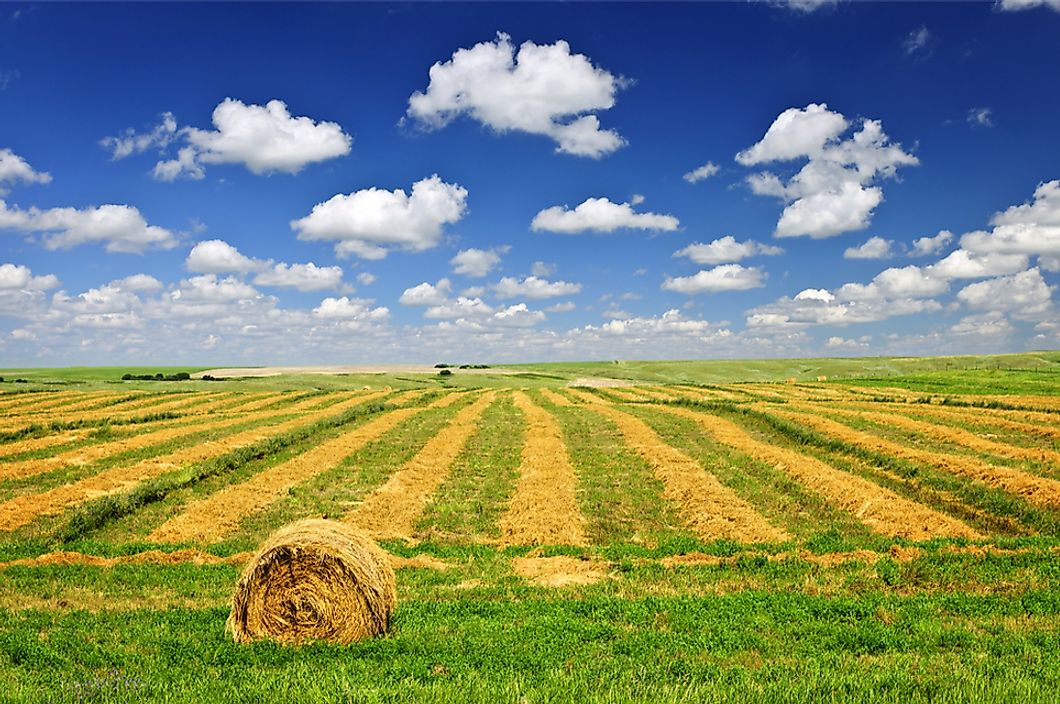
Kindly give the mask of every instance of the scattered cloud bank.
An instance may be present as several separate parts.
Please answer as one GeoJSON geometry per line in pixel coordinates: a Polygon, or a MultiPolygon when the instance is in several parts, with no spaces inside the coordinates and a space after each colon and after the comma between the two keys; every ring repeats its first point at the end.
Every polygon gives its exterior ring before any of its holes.
{"type": "Polygon", "coordinates": [[[179,127],[173,113],[164,113],[159,124],[144,134],[129,129],[117,136],[103,138],[100,143],[117,160],[153,149],[166,154],[172,145],[176,150],[176,156],[159,160],[152,171],[153,177],[161,181],[172,181],[182,178],[199,180],[205,177],[205,166],[212,164],[241,164],[253,173],[260,175],[276,172],[296,174],[308,165],[347,155],[351,149],[352,139],[337,123],[315,120],[309,117],[291,115],[285,102],[273,99],[264,105],[247,104],[235,99],[227,98],[214,108],[212,116],[213,129],[179,127]]]}
{"type": "Polygon", "coordinates": [[[556,141],[556,152],[598,159],[622,147],[626,142],[616,131],[602,129],[597,113],[615,106],[617,92],[627,85],[627,81],[593,65],[587,56],[573,53],[565,40],[543,46],[527,40],[516,50],[509,35],[500,32],[494,41],[482,42],[469,49],[457,49],[448,61],[435,63],[430,70],[430,82],[425,92],[416,92],[409,98],[407,118],[427,129],[441,129],[458,117],[466,115],[499,134],[514,131],[546,136],[556,141]]]}

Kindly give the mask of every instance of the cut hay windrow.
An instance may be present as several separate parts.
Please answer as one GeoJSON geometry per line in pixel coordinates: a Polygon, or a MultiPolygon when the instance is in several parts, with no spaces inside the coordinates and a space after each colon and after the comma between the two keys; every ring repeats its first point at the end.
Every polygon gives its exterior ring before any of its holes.
{"type": "Polygon", "coordinates": [[[649,464],[664,487],[664,496],[677,506],[686,525],[698,536],[706,540],[727,539],[743,542],[777,542],[791,539],[786,532],[774,526],[751,505],[726,486],[691,457],[664,442],[652,428],[638,418],[613,408],[599,399],[588,394],[572,391],[586,401],[589,408],[613,422],[619,429],[627,446],[638,454],[649,464]]]}
{"type": "Polygon", "coordinates": [[[982,536],[962,522],[916,502],[904,498],[892,491],[856,475],[838,469],[818,459],[790,449],[756,439],[740,426],[728,419],[679,407],[662,407],[662,411],[694,421],[716,440],[784,472],[843,510],[852,514],[873,531],[884,535],[915,540],[925,540],[937,537],[961,537],[974,539],[982,536]]]}
{"type": "Polygon", "coordinates": [[[345,516],[344,520],[357,526],[376,538],[412,538],[415,522],[439,485],[445,480],[453,463],[477,428],[478,422],[485,410],[496,399],[496,392],[491,391],[481,395],[470,404],[459,410],[444,428],[424,445],[415,456],[398,470],[381,486],[368,495],[363,503],[345,516]]]}
{"type": "Polygon", "coordinates": [[[300,427],[306,427],[382,396],[390,392],[379,393],[346,400],[322,410],[300,414],[295,418],[286,421],[235,433],[215,440],[203,442],[129,465],[120,465],[77,481],[59,486],[42,493],[19,496],[0,504],[0,531],[12,531],[43,515],[55,515],[70,507],[92,499],[134,487],[141,482],[177,469],[185,465],[199,463],[225,454],[241,447],[284,434],[300,427]]]}
{"type": "Polygon", "coordinates": [[[629,388],[601,388],[598,392],[603,398],[622,403],[632,402],[633,403],[641,403],[647,400],[647,398],[638,393],[633,387],[629,388]]]}
{"type": "Polygon", "coordinates": [[[513,572],[517,575],[537,586],[553,588],[594,584],[607,577],[609,565],[603,561],[566,556],[542,557],[534,555],[527,556],[513,558],[512,563],[513,572]]]}
{"type": "Polygon", "coordinates": [[[10,410],[25,407],[38,403],[45,403],[53,401],[61,401],[67,399],[76,399],[85,393],[78,391],[34,391],[32,392],[17,392],[0,394],[0,415],[4,414],[10,410]]]}
{"type": "Polygon", "coordinates": [[[709,400],[726,401],[741,401],[746,400],[746,397],[728,390],[717,387],[705,387],[682,385],[674,386],[675,389],[692,397],[709,400]]]}
{"type": "Polygon", "coordinates": [[[1060,452],[1043,448],[1030,448],[989,440],[967,430],[946,425],[908,418],[902,414],[844,408],[831,406],[818,409],[795,403],[792,407],[800,410],[817,411],[853,418],[862,418],[874,422],[912,432],[928,438],[962,446],[975,451],[1015,459],[1030,460],[1060,465],[1060,452]]]}
{"type": "Polygon", "coordinates": [[[981,425],[997,427],[1037,436],[1060,439],[1060,426],[1055,415],[1042,412],[980,408],[918,403],[891,403],[859,401],[847,404],[847,407],[866,410],[884,410],[890,413],[897,413],[930,419],[950,419],[973,425],[981,425]]]}
{"type": "Polygon", "coordinates": [[[7,443],[0,445],[0,458],[41,450],[52,446],[70,443],[81,439],[90,431],[86,429],[77,429],[39,437],[34,437],[7,443]]]}
{"type": "Polygon", "coordinates": [[[514,402],[525,418],[526,429],[516,489],[506,512],[499,522],[502,545],[531,545],[552,544],[585,545],[585,520],[576,499],[577,480],[559,424],[551,414],[535,404],[523,392],[515,392],[514,402]]]}
{"type": "MultiPolygon", "coordinates": [[[[29,558],[20,558],[0,563],[0,570],[15,567],[27,568],[77,566],[108,568],[125,565],[151,565],[166,566],[190,564],[199,566],[208,565],[244,565],[254,557],[253,552],[242,552],[223,557],[192,548],[184,548],[170,551],[151,549],[126,555],[110,556],[101,556],[72,551],[56,551],[29,558]]],[[[428,569],[442,571],[449,569],[449,563],[427,554],[422,553],[409,558],[387,553],[387,558],[393,569],[428,569]]]]}
{"type": "Polygon", "coordinates": [[[257,422],[267,423],[291,414],[312,410],[320,401],[320,397],[315,397],[283,409],[221,419],[211,418],[197,418],[189,424],[185,419],[178,419],[175,427],[169,422],[163,427],[115,440],[77,448],[48,457],[0,463],[0,480],[7,480],[37,475],[75,465],[82,465],[102,460],[115,455],[164,444],[211,430],[218,430],[233,426],[257,422]]]}
{"type": "Polygon", "coordinates": [[[272,534],[246,567],[236,587],[226,629],[239,644],[265,639],[288,643],[323,641],[343,644],[383,634],[388,630],[397,599],[395,575],[387,554],[368,537],[350,526],[332,521],[308,519],[283,527],[272,534]]]}
{"type": "Polygon", "coordinates": [[[256,474],[242,483],[229,486],[203,499],[189,505],[180,513],[168,520],[149,535],[148,540],[155,542],[214,542],[235,531],[244,518],[265,509],[286,494],[290,488],[338,466],[349,456],[368,443],[380,437],[414,415],[426,410],[429,406],[394,409],[286,461],[256,474]]]}
{"type": "Polygon", "coordinates": [[[1053,508],[1060,507],[1060,481],[1034,475],[1017,469],[995,465],[972,457],[922,450],[904,445],[809,412],[770,408],[771,414],[814,429],[829,436],[865,449],[928,465],[952,474],[966,477],[1020,496],[1032,504],[1053,508]]]}
{"type": "MultiPolygon", "coordinates": [[[[3,409],[3,416],[35,416],[46,413],[61,412],[104,406],[117,403],[123,399],[128,400],[130,394],[107,392],[79,392],[72,395],[59,398],[51,395],[37,394],[29,394],[30,398],[22,403],[3,409]]],[[[137,398],[142,398],[146,394],[139,394],[137,398]]]]}
{"type": "Polygon", "coordinates": [[[146,413],[179,413],[183,415],[189,415],[205,413],[218,409],[231,400],[227,396],[197,396],[192,397],[182,394],[183,398],[173,399],[145,407],[137,406],[120,410],[113,410],[108,405],[100,409],[94,406],[95,410],[50,412],[42,415],[16,416],[12,422],[0,424],[0,432],[7,432],[21,429],[34,424],[42,425],[54,422],[90,422],[104,420],[120,421],[142,416],[146,413]]]}
{"type": "Polygon", "coordinates": [[[569,407],[573,405],[572,401],[566,396],[547,388],[540,388],[538,391],[542,397],[557,407],[569,407]]]}

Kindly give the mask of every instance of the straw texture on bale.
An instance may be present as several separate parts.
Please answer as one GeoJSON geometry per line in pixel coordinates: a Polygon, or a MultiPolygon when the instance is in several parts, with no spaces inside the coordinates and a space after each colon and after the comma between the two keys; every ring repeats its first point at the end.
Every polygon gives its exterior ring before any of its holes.
{"type": "Polygon", "coordinates": [[[386,633],[396,602],[396,584],[394,572],[387,554],[366,535],[349,525],[320,519],[309,519],[290,524],[274,532],[244,570],[234,594],[227,628],[236,642],[244,643],[260,639],[270,639],[286,643],[326,641],[344,644],[386,633]]]}

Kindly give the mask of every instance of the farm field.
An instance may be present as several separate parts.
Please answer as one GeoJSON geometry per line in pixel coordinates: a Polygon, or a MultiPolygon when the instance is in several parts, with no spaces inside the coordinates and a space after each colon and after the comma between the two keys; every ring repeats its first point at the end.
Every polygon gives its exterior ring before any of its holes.
{"type": "Polygon", "coordinates": [[[357,702],[366,701],[1055,701],[1060,676],[1060,353],[1003,357],[892,361],[813,360],[730,363],[619,363],[519,366],[500,373],[303,375],[242,380],[115,383],[123,370],[18,370],[28,381],[0,395],[0,700],[24,702],[225,701],[357,702]],[[349,522],[373,535],[390,554],[397,572],[399,604],[389,636],[348,646],[235,645],[223,630],[231,591],[251,553],[279,526],[311,515],[349,522]]]}

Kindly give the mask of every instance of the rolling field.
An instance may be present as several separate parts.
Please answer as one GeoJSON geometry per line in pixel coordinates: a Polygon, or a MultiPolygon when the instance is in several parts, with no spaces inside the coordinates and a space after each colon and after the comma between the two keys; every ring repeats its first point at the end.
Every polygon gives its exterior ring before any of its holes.
{"type": "Polygon", "coordinates": [[[702,378],[720,371],[659,364],[537,367],[497,376],[359,376],[285,380],[106,384],[107,374],[52,386],[33,378],[24,392],[0,394],[0,701],[207,701],[359,702],[364,701],[1055,701],[1060,680],[1060,355],[1026,369],[923,366],[885,377],[842,360],[843,379],[782,381],[791,370],[776,363],[774,381],[714,383],[702,378]],[[311,515],[346,521],[367,531],[393,556],[400,602],[389,636],[350,646],[235,646],[223,631],[231,591],[248,556],[279,526],[311,515]],[[636,382],[622,387],[572,386],[570,380],[587,376],[636,382]]]}

